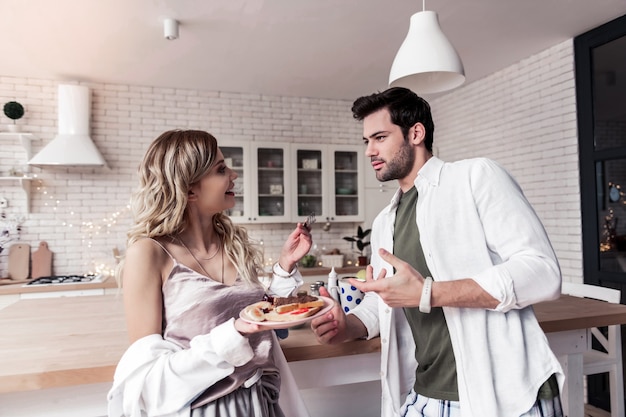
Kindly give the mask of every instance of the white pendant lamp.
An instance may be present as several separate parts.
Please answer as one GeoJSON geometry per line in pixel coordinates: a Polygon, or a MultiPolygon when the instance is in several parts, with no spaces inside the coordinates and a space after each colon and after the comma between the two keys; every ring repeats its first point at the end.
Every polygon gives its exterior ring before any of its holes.
{"type": "Polygon", "coordinates": [[[426,94],[444,92],[462,85],[465,80],[464,68],[460,57],[439,26],[438,18],[436,12],[424,10],[413,15],[410,20],[410,25],[408,33],[397,53],[392,65],[389,78],[389,87],[403,87],[408,88],[418,94],[426,94]]]}

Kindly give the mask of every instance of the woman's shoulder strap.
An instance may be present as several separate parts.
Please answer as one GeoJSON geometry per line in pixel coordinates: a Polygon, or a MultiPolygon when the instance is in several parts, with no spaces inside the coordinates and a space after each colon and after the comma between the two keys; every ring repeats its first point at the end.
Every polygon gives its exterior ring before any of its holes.
{"type": "Polygon", "coordinates": [[[176,260],[172,255],[165,247],[162,243],[157,240],[153,238],[149,238],[145,238],[153,242],[159,246],[176,264],[176,260]]]}

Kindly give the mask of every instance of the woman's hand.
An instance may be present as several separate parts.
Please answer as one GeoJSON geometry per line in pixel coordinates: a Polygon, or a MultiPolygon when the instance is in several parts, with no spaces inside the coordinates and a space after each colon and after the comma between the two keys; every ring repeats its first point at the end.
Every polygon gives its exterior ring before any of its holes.
{"type": "Polygon", "coordinates": [[[241,319],[240,317],[235,320],[235,329],[241,334],[245,336],[251,334],[269,330],[267,327],[261,326],[257,324],[250,323],[241,319]]]}
{"type": "Polygon", "coordinates": [[[301,258],[308,253],[312,245],[312,237],[309,230],[305,227],[303,223],[298,223],[295,230],[289,235],[281,250],[281,253],[278,261],[281,268],[286,271],[292,271],[294,267],[301,258]]]}

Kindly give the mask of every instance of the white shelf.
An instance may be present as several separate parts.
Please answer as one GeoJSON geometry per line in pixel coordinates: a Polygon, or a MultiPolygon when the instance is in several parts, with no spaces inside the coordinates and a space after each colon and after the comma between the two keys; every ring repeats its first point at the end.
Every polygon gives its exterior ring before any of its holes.
{"type": "Polygon", "coordinates": [[[17,132],[0,132],[0,138],[3,142],[12,140],[17,141],[21,144],[25,151],[26,155],[26,160],[24,165],[26,172],[26,176],[0,176],[0,182],[6,183],[7,182],[15,182],[24,190],[26,197],[26,204],[27,212],[30,213],[31,187],[31,183],[34,178],[28,175],[30,169],[28,162],[31,158],[31,142],[35,137],[35,135],[31,133],[17,132]]]}
{"type": "Polygon", "coordinates": [[[5,177],[0,177],[0,183],[7,182],[18,182],[25,194],[26,198],[26,207],[27,213],[30,213],[31,188],[31,182],[35,179],[31,177],[17,177],[7,176],[9,177],[3,176],[5,177]]]}
{"type": "Polygon", "coordinates": [[[26,164],[31,158],[31,141],[36,138],[34,134],[30,133],[18,132],[0,132],[0,139],[3,138],[9,140],[13,139],[14,140],[19,140],[26,152],[26,164]]]}

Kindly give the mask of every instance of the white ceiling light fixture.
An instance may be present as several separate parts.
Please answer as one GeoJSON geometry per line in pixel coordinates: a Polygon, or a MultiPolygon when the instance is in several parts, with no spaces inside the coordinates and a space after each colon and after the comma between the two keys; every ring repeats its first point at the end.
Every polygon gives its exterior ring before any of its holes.
{"type": "Polygon", "coordinates": [[[179,36],[179,23],[176,19],[166,18],[164,21],[164,35],[165,39],[170,40],[174,40],[178,38],[179,36]]]}
{"type": "Polygon", "coordinates": [[[392,65],[389,78],[389,87],[406,87],[418,94],[426,94],[444,92],[455,88],[463,84],[465,80],[465,76],[463,64],[457,52],[441,30],[436,12],[425,10],[425,0],[423,0],[423,11],[416,13],[411,17],[409,31],[397,53],[392,65]]]}
{"type": "Polygon", "coordinates": [[[106,162],[96,147],[89,135],[90,103],[90,92],[88,87],[77,85],[58,85],[58,135],[49,143],[34,157],[27,164],[37,166],[66,166],[89,167],[106,167],[106,162]]]}

